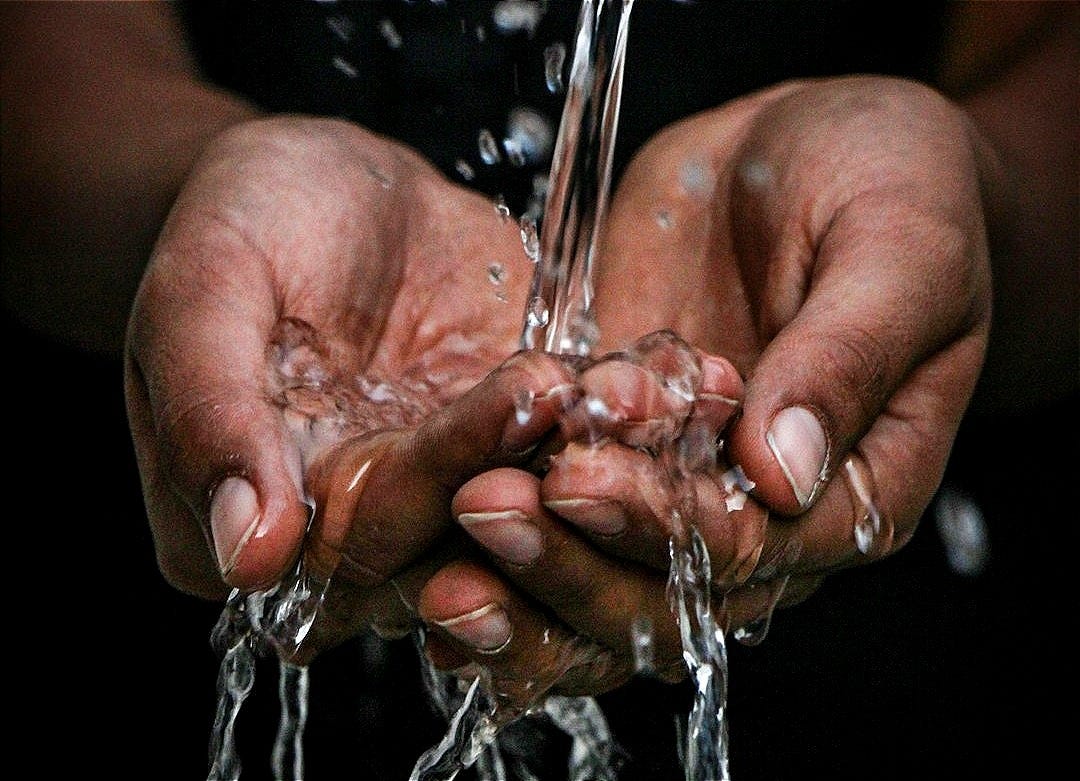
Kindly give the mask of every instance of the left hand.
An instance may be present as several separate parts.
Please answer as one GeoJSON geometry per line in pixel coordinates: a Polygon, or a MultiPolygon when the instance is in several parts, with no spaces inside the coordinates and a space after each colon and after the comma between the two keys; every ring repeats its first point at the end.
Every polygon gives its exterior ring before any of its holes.
{"type": "MultiPolygon", "coordinates": [[[[756,488],[744,511],[716,512],[723,489],[698,491],[697,523],[713,531],[706,537],[729,609],[752,621],[747,602],[767,614],[787,583],[789,601],[808,595],[825,572],[882,558],[909,539],[940,481],[957,427],[980,371],[989,331],[990,281],[983,197],[991,188],[988,154],[961,110],[927,87],[895,79],[860,77],[781,85],[673,125],[654,138],[628,167],[612,205],[596,285],[603,348],[617,348],[650,331],[669,328],[708,353],[725,356],[746,379],[744,404],[725,438],[724,458],[742,467],[756,488]]],[[[635,465],[643,456],[632,448],[611,442],[604,447],[568,448],[538,485],[513,470],[476,478],[515,487],[501,493],[465,485],[455,501],[455,511],[474,516],[518,511],[535,527],[544,551],[583,545],[595,557],[589,571],[600,574],[601,591],[583,590],[577,603],[553,612],[582,637],[609,639],[627,660],[633,609],[661,591],[666,554],[665,521],[635,465]]],[[[530,565],[511,564],[489,544],[506,579],[549,604],[551,584],[580,583],[565,560],[545,554],[530,565]]],[[[447,594],[469,594],[477,604],[499,599],[505,584],[493,576],[458,572],[421,600],[421,613],[438,620],[447,594]]],[[[673,620],[657,626],[659,647],[678,650],[673,620]]]]}

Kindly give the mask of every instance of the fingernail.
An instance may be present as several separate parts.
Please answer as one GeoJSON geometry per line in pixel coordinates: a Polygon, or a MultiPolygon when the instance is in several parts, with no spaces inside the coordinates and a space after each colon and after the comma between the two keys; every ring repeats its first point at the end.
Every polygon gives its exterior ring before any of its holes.
{"type": "Polygon", "coordinates": [[[487,653],[495,653],[503,649],[510,641],[512,634],[512,628],[506,613],[501,607],[494,603],[490,603],[482,607],[459,616],[434,623],[445,630],[455,638],[479,651],[487,653]]]}
{"type": "Polygon", "coordinates": [[[627,527],[627,519],[620,506],[612,501],[585,499],[563,499],[544,502],[545,507],[585,530],[597,534],[611,536],[621,532],[627,527]]]}
{"type": "Polygon", "coordinates": [[[512,563],[521,565],[533,563],[541,555],[543,548],[543,540],[539,529],[529,522],[523,512],[512,510],[486,513],[463,513],[458,516],[457,520],[474,539],[493,554],[512,563]]]}
{"type": "Polygon", "coordinates": [[[790,407],[778,413],[766,435],[767,442],[783,471],[801,508],[805,509],[809,505],[816,487],[823,478],[827,455],[827,442],[823,428],[815,415],[804,407],[790,407]]]}
{"type": "Polygon", "coordinates": [[[210,510],[210,526],[220,570],[223,576],[227,576],[235,566],[241,552],[255,531],[261,519],[261,512],[256,492],[248,481],[239,477],[229,477],[222,481],[213,492],[210,510]]]}

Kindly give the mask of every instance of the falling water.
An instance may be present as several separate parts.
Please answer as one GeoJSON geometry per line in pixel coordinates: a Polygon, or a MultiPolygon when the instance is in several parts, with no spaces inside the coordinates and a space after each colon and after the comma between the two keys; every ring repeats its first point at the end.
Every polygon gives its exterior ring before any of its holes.
{"type": "MultiPolygon", "coordinates": [[[[522,323],[521,347],[588,357],[599,336],[593,316],[592,269],[607,208],[632,0],[582,0],[570,76],[565,85],[560,82],[561,51],[546,52],[548,82],[552,91],[567,90],[543,211],[545,224],[538,235],[534,216],[522,219],[522,238],[527,254],[537,264],[522,323]]],[[[234,781],[240,777],[240,761],[233,744],[234,721],[253,685],[255,656],[274,651],[280,660],[281,721],[273,755],[274,776],[281,781],[303,777],[302,735],[306,716],[307,670],[288,663],[310,628],[326,588],[298,569],[274,588],[252,594],[232,593],[212,636],[220,656],[219,703],[211,740],[211,768],[208,781],[234,781]]],[[[550,689],[569,668],[595,659],[598,650],[585,643],[571,646],[541,680],[529,681],[530,704],[509,710],[502,707],[483,669],[466,679],[424,667],[429,695],[448,718],[449,728],[443,740],[418,759],[411,781],[451,781],[462,769],[476,765],[483,778],[499,781],[509,776],[497,737],[523,715],[543,715],[573,738],[568,776],[573,781],[614,779],[611,737],[599,706],[592,698],[548,696],[550,689]]],[[[686,664],[695,684],[695,698],[680,748],[687,781],[715,781],[728,778],[725,710],[727,666],[723,632],[713,619],[710,597],[710,562],[701,538],[687,514],[693,499],[686,469],[686,453],[670,441],[658,453],[658,463],[667,476],[673,500],[669,600],[678,619],[686,664]]],[[[635,625],[634,643],[640,672],[652,666],[652,629],[635,625]]],[[[485,128],[478,137],[481,160],[489,166],[499,162],[502,156],[493,135],[485,128]]],[[[674,387],[686,383],[686,376],[664,376],[674,387]]],[[[488,268],[494,285],[500,275],[488,268]]]]}
{"type": "Polygon", "coordinates": [[[584,0],[578,22],[570,75],[549,179],[537,268],[532,283],[521,340],[523,349],[541,348],[551,352],[587,355],[597,339],[593,319],[592,267],[598,247],[599,233],[606,215],[621,96],[624,61],[633,0],[584,0]],[[536,317],[537,301],[543,304],[546,317],[536,317]]]}
{"type": "MultiPolygon", "coordinates": [[[[593,266],[606,213],[620,102],[624,58],[632,0],[583,4],[563,114],[550,177],[538,263],[526,309],[520,345],[526,349],[542,348],[551,352],[588,355],[598,336],[593,314],[593,266]]],[[[686,479],[688,458],[691,463],[697,454],[688,454],[675,442],[668,442],[659,452],[673,500],[668,598],[678,619],[684,658],[695,687],[695,698],[684,735],[683,755],[686,781],[714,781],[729,778],[726,716],[727,656],[723,628],[716,623],[710,602],[712,578],[708,552],[696,527],[689,519],[689,508],[693,506],[692,481],[686,479]]],[[[650,632],[637,625],[633,637],[639,665],[649,665],[650,632]]],[[[687,379],[693,371],[663,375],[664,381],[693,394],[687,379]]],[[[659,344],[657,350],[669,350],[671,345],[659,344]]],[[[693,354],[686,348],[683,354],[690,361],[693,354]]]]}
{"type": "MultiPolygon", "coordinates": [[[[592,312],[591,269],[607,205],[632,0],[583,0],[578,18],[574,56],[547,189],[543,231],[538,235],[535,220],[527,214],[520,223],[525,254],[537,264],[523,317],[521,347],[587,356],[597,337],[592,312]]],[[[430,688],[440,693],[437,704],[453,698],[455,707],[447,710],[450,726],[443,740],[418,760],[409,781],[447,781],[472,764],[492,770],[503,766],[497,740],[500,729],[530,709],[507,713],[492,697],[481,670],[467,689],[456,688],[429,668],[430,688]]],[[[615,778],[611,766],[611,740],[603,714],[593,698],[554,698],[545,695],[567,669],[589,659],[596,650],[576,645],[555,667],[543,671],[544,679],[530,682],[530,702],[543,708],[543,714],[572,737],[570,781],[615,778]]],[[[547,72],[554,82],[558,54],[548,54],[547,72]]],[[[481,772],[485,778],[498,778],[498,772],[481,772]]]]}

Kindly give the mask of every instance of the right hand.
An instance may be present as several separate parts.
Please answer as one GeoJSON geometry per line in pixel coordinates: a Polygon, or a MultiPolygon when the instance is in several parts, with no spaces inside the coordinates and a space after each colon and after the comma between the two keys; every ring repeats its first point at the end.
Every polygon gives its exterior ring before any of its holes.
{"type": "Polygon", "coordinates": [[[517,225],[498,216],[491,201],[451,184],[413,152],[346,122],[292,117],[239,124],[210,144],[188,179],[161,234],[132,309],[126,348],[126,390],[130,423],[160,569],[173,586],[196,595],[220,599],[232,586],[245,591],[276,584],[303,552],[310,572],[334,583],[322,644],[332,644],[382,612],[397,621],[403,609],[396,586],[417,590],[439,561],[462,553],[465,536],[453,530],[449,504],[457,487],[486,468],[526,464],[530,449],[553,427],[572,373],[552,355],[515,353],[532,266],[522,249],[517,225]],[[535,399],[528,423],[517,423],[515,406],[523,392],[535,399]],[[310,502],[316,507],[309,534],[310,502]]]}

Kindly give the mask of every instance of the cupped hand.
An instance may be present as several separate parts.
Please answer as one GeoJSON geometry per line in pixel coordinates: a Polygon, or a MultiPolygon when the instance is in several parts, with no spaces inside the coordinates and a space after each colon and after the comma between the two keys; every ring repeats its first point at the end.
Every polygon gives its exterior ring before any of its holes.
{"type": "Polygon", "coordinates": [[[284,117],[238,125],[214,141],[196,165],[165,224],[131,314],[126,351],[126,389],[131,427],[160,568],[175,587],[207,597],[272,585],[303,555],[311,572],[334,583],[327,613],[348,602],[351,632],[385,601],[402,608],[392,581],[414,570],[430,573],[438,559],[463,550],[452,538],[449,505],[455,489],[485,468],[526,463],[533,448],[555,424],[571,371],[551,355],[515,353],[532,265],[522,249],[518,227],[498,213],[491,202],[448,182],[412,151],[342,121],[284,117]],[[531,414],[518,422],[526,402],[531,414]]]}
{"type": "MultiPolygon", "coordinates": [[[[610,347],[652,328],[671,328],[698,347],[728,357],[746,381],[744,403],[725,440],[725,457],[753,482],[752,496],[772,511],[757,540],[755,565],[743,571],[755,578],[821,573],[882,557],[909,539],[940,481],[951,446],[981,368],[990,322],[990,282],[985,215],[993,211],[993,159],[962,111],[929,88],[893,78],[854,77],[783,85],[673,125],[654,138],[629,167],[613,204],[597,284],[601,331],[610,347]]],[[[542,492],[547,504],[581,499],[581,486],[553,471],[542,492]]],[[[637,486],[613,473],[611,490],[633,514],[637,486]]],[[[633,537],[599,543],[627,556],[642,548],[633,537]]]]}
{"type": "MultiPolygon", "coordinates": [[[[603,349],[621,349],[649,330],[670,329],[706,352],[730,359],[734,375],[746,378],[742,404],[722,436],[720,462],[743,469],[745,481],[714,470],[698,486],[694,516],[713,558],[714,581],[732,629],[746,623],[751,643],[774,605],[800,601],[827,572],[885,557],[909,539],[941,479],[954,436],[982,365],[990,321],[990,281],[985,216],[994,211],[994,160],[961,110],[925,86],[892,78],[855,77],[785,84],[672,125],[652,140],[631,163],[613,200],[597,270],[596,303],[603,349]],[[731,504],[744,486],[751,497],[731,504]]],[[[639,442],[615,437],[591,445],[566,447],[540,482],[516,471],[481,476],[456,499],[467,530],[484,529],[487,546],[508,581],[550,602],[551,584],[575,584],[582,609],[561,613],[576,635],[607,638],[627,656],[632,618],[640,612],[663,617],[655,602],[668,564],[666,507],[639,442]],[[505,540],[524,517],[532,525],[541,568],[513,563],[505,540]]],[[[669,661],[678,641],[673,617],[653,624],[669,661]]],[[[597,397],[609,401],[622,393],[616,384],[600,382],[597,397]]],[[[472,602],[482,604],[498,591],[479,582],[472,602]]],[[[639,386],[639,405],[656,390],[639,386]]]]}

